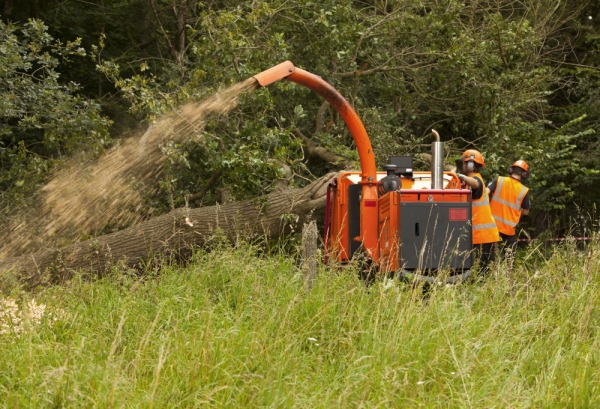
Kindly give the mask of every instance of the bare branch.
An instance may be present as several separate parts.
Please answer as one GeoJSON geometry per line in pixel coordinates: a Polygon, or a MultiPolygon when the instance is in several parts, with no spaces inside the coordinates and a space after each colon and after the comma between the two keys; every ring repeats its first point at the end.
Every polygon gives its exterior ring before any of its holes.
{"type": "Polygon", "coordinates": [[[437,65],[432,61],[425,61],[413,64],[414,65],[396,66],[388,66],[391,62],[392,58],[377,67],[370,69],[366,70],[360,69],[349,72],[337,73],[336,76],[340,78],[349,78],[359,76],[366,76],[381,72],[396,71],[402,71],[420,69],[437,65]]]}
{"type": "Polygon", "coordinates": [[[164,28],[155,5],[154,0],[150,0],[150,2],[160,29],[163,35],[167,42],[170,51],[172,55],[176,60],[177,58],[177,52],[170,39],[165,29],[164,28]]]}
{"type": "Polygon", "coordinates": [[[204,186],[200,192],[188,196],[188,200],[194,202],[201,202],[204,197],[208,191],[212,188],[223,173],[223,169],[220,168],[215,171],[211,177],[204,186]]]}
{"type": "Polygon", "coordinates": [[[325,162],[333,164],[336,168],[341,169],[347,168],[351,163],[351,162],[322,147],[318,145],[311,139],[307,137],[297,128],[295,128],[294,133],[303,140],[307,148],[308,156],[319,158],[325,162]]]}

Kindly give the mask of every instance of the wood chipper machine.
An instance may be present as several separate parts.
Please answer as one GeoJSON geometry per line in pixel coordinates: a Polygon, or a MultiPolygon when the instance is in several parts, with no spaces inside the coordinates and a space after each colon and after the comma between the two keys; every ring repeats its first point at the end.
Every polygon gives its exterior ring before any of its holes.
{"type": "Polygon", "coordinates": [[[361,171],[341,171],[328,188],[325,230],[325,252],[328,262],[347,263],[356,257],[364,261],[365,270],[438,284],[459,282],[469,277],[473,261],[472,257],[471,196],[470,190],[461,188],[461,183],[455,173],[443,171],[443,144],[434,130],[436,141],[432,143],[432,167],[430,172],[413,172],[413,159],[408,156],[390,156],[384,171],[377,171],[373,149],[364,125],[353,108],[337,90],[318,76],[295,67],[289,60],[253,76],[262,87],[279,80],[285,79],[307,87],[323,97],[342,117],[354,139],[359,155],[361,171]]]}

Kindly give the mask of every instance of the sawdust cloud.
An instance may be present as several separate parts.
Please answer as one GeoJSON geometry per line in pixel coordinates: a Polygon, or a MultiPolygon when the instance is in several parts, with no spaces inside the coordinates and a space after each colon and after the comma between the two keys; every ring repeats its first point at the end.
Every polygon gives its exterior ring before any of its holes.
{"type": "Polygon", "coordinates": [[[255,78],[249,78],[209,97],[200,102],[190,103],[157,121],[142,135],[132,137],[110,150],[97,160],[90,164],[72,162],[61,170],[42,188],[42,203],[36,215],[25,221],[6,223],[0,231],[0,257],[16,256],[42,249],[59,247],[63,244],[97,233],[108,225],[118,227],[133,224],[147,217],[151,211],[144,202],[144,195],[153,191],[143,190],[151,186],[155,189],[164,167],[165,157],[160,147],[168,141],[180,142],[193,137],[202,129],[208,116],[228,113],[236,106],[242,94],[259,86],[255,78]]]}

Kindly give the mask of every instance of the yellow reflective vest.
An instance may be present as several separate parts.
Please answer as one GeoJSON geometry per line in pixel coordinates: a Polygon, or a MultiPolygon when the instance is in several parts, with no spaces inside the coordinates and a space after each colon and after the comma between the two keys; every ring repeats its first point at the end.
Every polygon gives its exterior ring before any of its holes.
{"type": "Polygon", "coordinates": [[[513,236],[517,233],[515,228],[520,219],[522,209],[521,207],[523,200],[530,189],[526,187],[519,181],[510,177],[498,177],[495,190],[490,202],[491,211],[499,231],[506,235],[513,236]]]}
{"type": "Polygon", "coordinates": [[[478,172],[471,177],[481,179],[483,192],[480,198],[472,201],[472,240],[474,245],[498,242],[500,239],[499,233],[490,208],[490,204],[486,186],[483,182],[483,179],[478,172]]]}

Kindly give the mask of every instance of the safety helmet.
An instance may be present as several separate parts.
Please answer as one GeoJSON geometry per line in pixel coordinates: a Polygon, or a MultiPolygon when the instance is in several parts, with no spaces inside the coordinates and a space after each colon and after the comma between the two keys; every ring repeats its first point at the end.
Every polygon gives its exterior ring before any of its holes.
{"type": "Polygon", "coordinates": [[[482,155],[479,151],[471,149],[469,149],[464,152],[461,157],[461,160],[466,163],[470,161],[472,161],[476,163],[482,167],[485,166],[484,160],[482,155]]]}
{"type": "Polygon", "coordinates": [[[518,167],[524,170],[525,172],[529,172],[529,167],[525,160],[518,160],[512,164],[511,167],[511,168],[516,167],[518,167]]]}
{"type": "Polygon", "coordinates": [[[517,167],[523,170],[521,174],[521,178],[525,180],[529,177],[529,167],[525,160],[518,160],[512,164],[509,169],[509,175],[513,175],[513,168],[517,167]]]}

